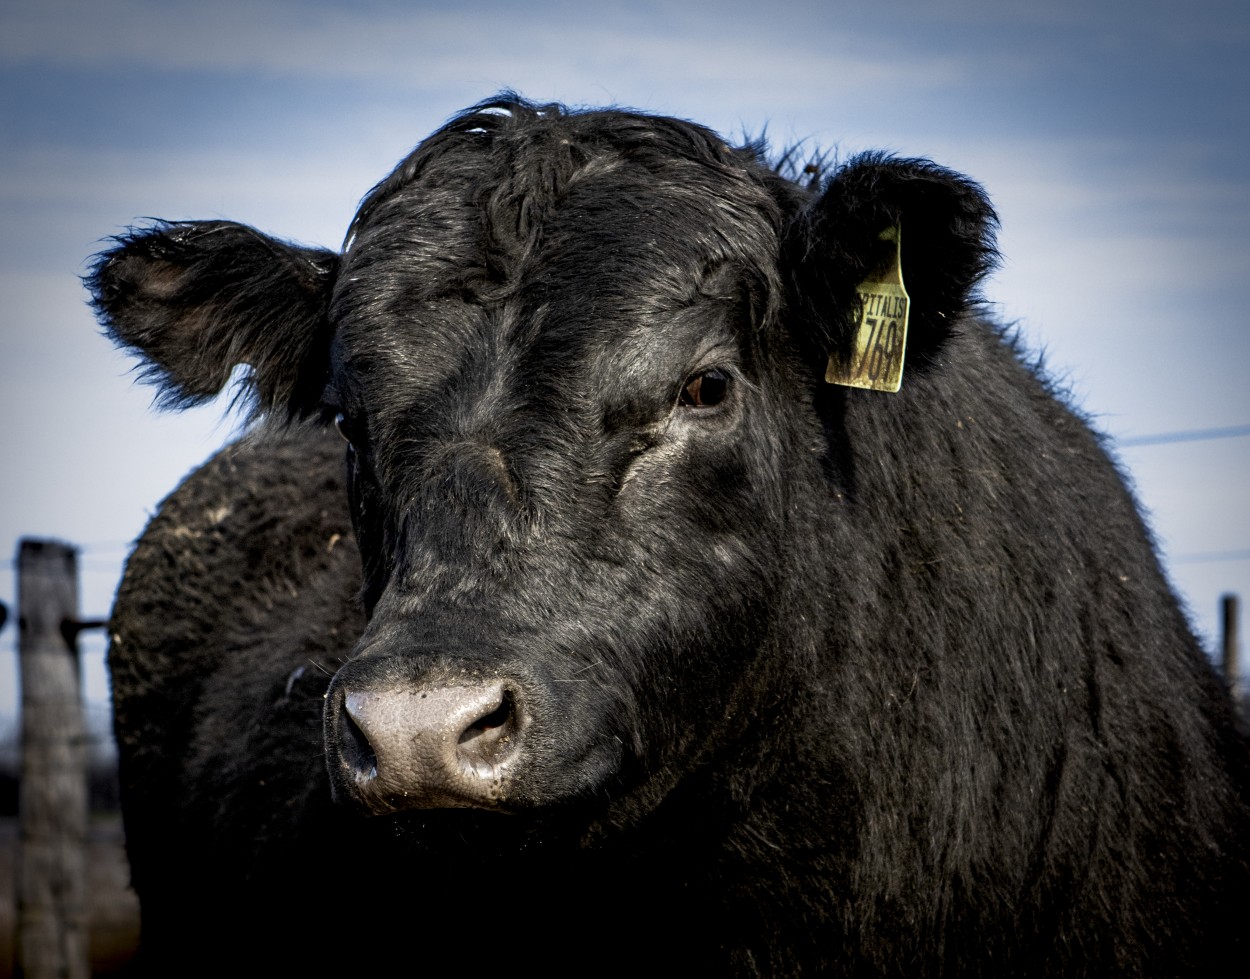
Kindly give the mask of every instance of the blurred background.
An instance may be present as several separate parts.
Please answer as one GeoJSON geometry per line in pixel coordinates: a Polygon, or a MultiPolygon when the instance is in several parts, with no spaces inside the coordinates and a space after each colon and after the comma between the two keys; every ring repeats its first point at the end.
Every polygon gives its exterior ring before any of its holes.
{"type": "MultiPolygon", "coordinates": [[[[985,288],[994,316],[1018,326],[1027,344],[1108,436],[1147,513],[1172,581],[1209,650],[1217,644],[1220,595],[1250,595],[1250,398],[1247,394],[1250,336],[1244,311],[1250,259],[1250,11],[1242,1],[1080,0],[786,0],[443,2],[264,0],[4,0],[0,15],[0,547],[15,555],[21,536],[62,539],[80,549],[82,614],[106,616],[129,547],[166,492],[234,433],[238,420],[218,404],[179,414],[157,414],[130,361],[101,337],[80,282],[92,255],[130,225],[146,218],[230,218],[300,242],[338,248],[359,199],[417,142],[456,111],[506,87],[539,101],[633,107],[698,120],[736,142],[764,134],[776,150],[793,143],[840,158],[870,147],[933,158],[982,182],[999,209],[1004,263],[985,288]]],[[[104,636],[98,629],[81,638],[89,725],[100,752],[109,752],[104,636]]],[[[14,759],[17,712],[16,622],[13,614],[0,637],[0,745],[14,759]]],[[[14,564],[0,566],[0,602],[17,607],[14,564]]]]}

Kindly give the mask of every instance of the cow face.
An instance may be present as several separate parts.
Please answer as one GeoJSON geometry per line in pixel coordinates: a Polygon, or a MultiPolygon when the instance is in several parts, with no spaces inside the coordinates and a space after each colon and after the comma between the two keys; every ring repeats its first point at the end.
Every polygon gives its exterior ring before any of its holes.
{"type": "Polygon", "coordinates": [[[100,314],[117,340],[141,351],[172,402],[212,395],[239,361],[252,365],[252,387],[262,409],[334,422],[346,440],[352,512],[364,561],[362,598],[370,624],[326,693],[326,755],[336,796],[371,812],[466,807],[517,812],[591,806],[616,823],[652,808],[703,757],[738,743],[740,733],[784,699],[788,663],[818,641],[804,634],[798,593],[820,587],[813,512],[838,521],[822,458],[827,450],[813,396],[829,353],[850,345],[858,281],[879,261],[880,231],[902,222],[913,307],[913,365],[926,368],[989,260],[990,209],[977,189],[928,163],[863,158],[845,167],[816,199],[777,177],[752,152],[731,150],[706,130],[686,123],[616,112],[573,114],[503,101],[471,109],[421,145],[362,204],[342,255],[293,247],[232,223],[163,225],[128,237],[99,263],[91,281],[100,314]]]}
{"type": "Polygon", "coordinates": [[[412,164],[409,180],[380,187],[361,209],[329,306],[333,341],[325,402],[347,440],[353,513],[366,563],[363,599],[372,620],[355,658],[332,683],[327,719],[338,787],[375,805],[534,806],[619,790],[626,768],[665,772],[668,754],[688,755],[721,730],[746,662],[767,642],[767,601],[787,560],[776,552],[785,516],[794,386],[779,380],[762,339],[779,298],[776,263],[782,211],[756,172],[702,132],[651,126],[643,140],[608,147],[593,158],[559,125],[518,135],[489,131],[512,120],[489,114],[412,164]],[[440,758],[413,762],[410,745],[437,745],[440,758]]]}

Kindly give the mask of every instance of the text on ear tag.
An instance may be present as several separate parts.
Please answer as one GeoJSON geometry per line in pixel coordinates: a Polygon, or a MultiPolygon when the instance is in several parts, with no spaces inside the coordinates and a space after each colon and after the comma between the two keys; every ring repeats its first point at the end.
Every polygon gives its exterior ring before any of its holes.
{"type": "Polygon", "coordinates": [[[830,354],[825,377],[827,383],[896,393],[901,387],[909,308],[909,298],[904,286],[901,267],[901,226],[896,224],[881,232],[880,239],[894,243],[888,259],[857,287],[860,310],[859,322],[848,362],[836,352],[830,354]]]}

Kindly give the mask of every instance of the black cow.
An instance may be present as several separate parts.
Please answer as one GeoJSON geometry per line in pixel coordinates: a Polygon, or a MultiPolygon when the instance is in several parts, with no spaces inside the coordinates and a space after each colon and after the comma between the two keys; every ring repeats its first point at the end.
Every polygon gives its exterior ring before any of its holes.
{"type": "Polygon", "coordinates": [[[241,363],[263,424],[191,475],[164,503],[132,553],[114,611],[110,654],[129,854],[143,911],[143,959],[153,973],[959,976],[1203,976],[1244,968],[1250,870],[1250,759],[1230,703],[1164,577],[1133,499],[1097,436],[1001,328],[979,316],[975,288],[994,260],[994,212],[978,185],[926,161],[868,154],[847,161],[821,186],[783,178],[755,147],[733,149],[699,125],[624,111],[569,111],[504,95],[463,112],[420,145],[364,199],[341,253],[295,246],[227,221],[156,224],[126,235],[97,260],[88,286],[114,340],[140,354],[172,406],[213,398],[241,363]]]}

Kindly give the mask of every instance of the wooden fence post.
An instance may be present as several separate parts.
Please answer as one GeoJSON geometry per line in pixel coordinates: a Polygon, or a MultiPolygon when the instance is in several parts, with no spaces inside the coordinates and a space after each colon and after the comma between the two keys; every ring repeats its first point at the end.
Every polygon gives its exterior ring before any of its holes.
{"type": "Polygon", "coordinates": [[[86,891],[87,818],[86,737],[81,698],[77,644],[78,620],[77,552],[72,547],[53,541],[22,539],[18,548],[18,601],[22,750],[19,796],[19,838],[17,896],[16,974],[23,979],[87,979],[89,972],[89,943],[86,891]]]}
{"type": "Polygon", "coordinates": [[[1239,636],[1238,635],[1239,603],[1237,595],[1229,593],[1221,596],[1221,630],[1222,664],[1225,680],[1235,697],[1240,698],[1240,681],[1238,655],[1239,636]]]}

